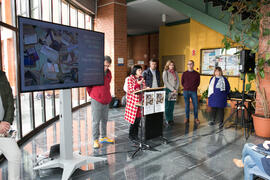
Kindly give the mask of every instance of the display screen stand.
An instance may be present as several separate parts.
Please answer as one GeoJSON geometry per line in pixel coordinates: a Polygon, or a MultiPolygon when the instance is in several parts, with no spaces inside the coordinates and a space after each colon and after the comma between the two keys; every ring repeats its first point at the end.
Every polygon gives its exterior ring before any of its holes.
{"type": "Polygon", "coordinates": [[[89,163],[104,162],[108,159],[100,157],[85,156],[81,156],[79,152],[73,152],[73,147],[72,120],[71,97],[71,90],[69,89],[65,89],[60,91],[60,116],[59,114],[60,120],[60,157],[56,159],[54,159],[34,168],[34,170],[46,169],[53,168],[59,168],[57,167],[63,168],[62,180],[68,180],[69,178],[77,168],[79,168],[84,165],[91,164],[89,163]]]}

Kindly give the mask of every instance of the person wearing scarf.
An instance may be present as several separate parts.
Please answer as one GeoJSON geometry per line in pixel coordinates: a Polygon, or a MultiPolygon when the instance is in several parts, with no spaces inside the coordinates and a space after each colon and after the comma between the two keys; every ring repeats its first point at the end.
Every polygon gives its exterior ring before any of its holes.
{"type": "Polygon", "coordinates": [[[163,77],[164,87],[165,85],[166,91],[165,110],[165,118],[166,116],[165,124],[168,125],[172,125],[174,124],[173,117],[174,105],[176,101],[169,101],[168,99],[169,93],[172,93],[177,94],[179,86],[179,79],[178,75],[176,71],[175,64],[174,62],[169,60],[166,64],[164,68],[163,77]]]}
{"type": "Polygon", "coordinates": [[[212,107],[211,108],[211,121],[210,119],[209,124],[211,126],[213,125],[217,122],[219,122],[219,127],[221,128],[223,127],[224,113],[224,109],[227,105],[227,95],[229,94],[230,90],[230,85],[228,81],[223,75],[222,70],[220,67],[216,67],[214,71],[214,75],[213,76],[210,80],[208,91],[208,106],[212,107]]]}

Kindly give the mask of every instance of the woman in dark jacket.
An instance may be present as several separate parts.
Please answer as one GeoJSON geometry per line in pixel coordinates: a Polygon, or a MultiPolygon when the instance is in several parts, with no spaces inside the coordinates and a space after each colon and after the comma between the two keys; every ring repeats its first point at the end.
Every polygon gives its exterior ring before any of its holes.
{"type": "Polygon", "coordinates": [[[217,120],[219,122],[219,126],[221,129],[223,125],[224,115],[224,109],[227,105],[227,96],[230,90],[230,85],[228,81],[223,75],[222,70],[220,67],[216,67],[214,71],[214,75],[211,79],[209,84],[208,93],[208,104],[211,108],[211,113],[212,117],[210,121],[209,120],[209,125],[214,125],[217,120]]]}

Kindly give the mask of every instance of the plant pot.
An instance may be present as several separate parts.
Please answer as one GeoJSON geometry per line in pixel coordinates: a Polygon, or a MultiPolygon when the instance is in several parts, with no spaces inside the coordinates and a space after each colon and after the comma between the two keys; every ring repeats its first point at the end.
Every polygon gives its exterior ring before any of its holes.
{"type": "Polygon", "coordinates": [[[266,118],[255,114],[253,116],[252,114],[254,126],[255,132],[256,135],[260,137],[269,138],[270,138],[270,118],[266,118]]]}

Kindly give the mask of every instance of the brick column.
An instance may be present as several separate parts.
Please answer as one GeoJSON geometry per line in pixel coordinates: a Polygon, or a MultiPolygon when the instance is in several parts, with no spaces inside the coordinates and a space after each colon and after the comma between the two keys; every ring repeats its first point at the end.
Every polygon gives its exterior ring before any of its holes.
{"type": "Polygon", "coordinates": [[[112,59],[112,66],[109,68],[112,72],[113,78],[112,76],[111,91],[112,95],[120,99],[124,95],[123,86],[126,75],[127,67],[127,13],[126,0],[98,0],[98,7],[96,16],[94,24],[94,30],[99,31],[105,33],[105,55],[109,55],[112,59]],[[118,65],[118,58],[124,58],[124,65],[118,65]]]}

